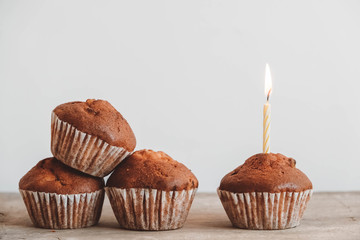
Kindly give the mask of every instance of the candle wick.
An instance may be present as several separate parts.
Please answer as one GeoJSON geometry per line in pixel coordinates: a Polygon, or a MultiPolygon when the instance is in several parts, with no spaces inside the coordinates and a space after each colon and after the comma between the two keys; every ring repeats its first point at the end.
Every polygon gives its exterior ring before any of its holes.
{"type": "Polygon", "coordinates": [[[271,91],[273,90],[270,88],[267,94],[267,101],[269,101],[271,91]]]}

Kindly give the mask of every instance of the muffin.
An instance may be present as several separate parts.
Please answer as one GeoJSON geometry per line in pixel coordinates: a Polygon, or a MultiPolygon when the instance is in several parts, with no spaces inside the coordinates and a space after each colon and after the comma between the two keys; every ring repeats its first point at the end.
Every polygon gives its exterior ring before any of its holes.
{"type": "Polygon", "coordinates": [[[51,151],[56,158],[71,167],[91,175],[101,177],[108,175],[123,159],[133,151],[136,145],[136,140],[133,132],[128,123],[118,111],[107,101],[89,99],[85,102],[71,102],[60,105],[55,108],[52,113],[51,128],[51,151]]]}
{"type": "Polygon", "coordinates": [[[19,185],[19,189],[24,201],[29,215],[34,225],[38,227],[56,229],[66,229],[79,228],[91,226],[97,223],[101,214],[104,196],[104,180],[101,178],[94,177],[75,170],[65,165],[54,158],[48,158],[41,161],[21,178],[19,185]]]}
{"type": "Polygon", "coordinates": [[[180,228],[184,225],[198,186],[198,180],[188,168],[161,151],[157,152],[150,150],[139,150],[134,153],[121,162],[108,179],[105,189],[111,204],[112,208],[121,228],[137,230],[167,230],[180,228]]]}
{"type": "Polygon", "coordinates": [[[250,229],[282,229],[291,228],[299,225],[308,202],[312,194],[312,183],[305,174],[295,167],[296,161],[281,154],[268,153],[270,154],[261,153],[253,156],[246,160],[244,164],[224,176],[218,189],[218,194],[225,210],[230,220],[235,227],[250,229]]]}

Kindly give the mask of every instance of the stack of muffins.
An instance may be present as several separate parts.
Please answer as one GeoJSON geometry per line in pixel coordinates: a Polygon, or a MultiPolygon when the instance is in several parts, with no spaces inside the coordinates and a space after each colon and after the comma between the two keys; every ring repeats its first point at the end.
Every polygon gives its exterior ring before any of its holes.
{"type": "Polygon", "coordinates": [[[136,230],[166,230],[180,228],[185,222],[199,183],[195,176],[182,164],[174,160],[163,152],[156,152],[149,150],[142,150],[132,153],[136,145],[136,140],[133,132],[128,123],[116,109],[108,101],[98,100],[88,100],[84,102],[71,102],[60,105],[53,110],[51,117],[51,150],[54,157],[42,160],[34,167],[20,180],[19,188],[32,222],[38,227],[60,229],[88,227],[97,223],[100,217],[103,203],[105,189],[109,198],[115,215],[121,227],[136,230]],[[103,178],[115,169],[105,186],[103,178]]]}

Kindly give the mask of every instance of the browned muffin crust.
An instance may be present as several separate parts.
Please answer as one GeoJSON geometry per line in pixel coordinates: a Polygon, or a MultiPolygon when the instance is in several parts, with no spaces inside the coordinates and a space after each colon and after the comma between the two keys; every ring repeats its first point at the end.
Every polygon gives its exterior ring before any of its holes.
{"type": "Polygon", "coordinates": [[[140,150],[135,152],[118,165],[118,166],[111,175],[107,182],[107,187],[128,188],[146,188],[170,191],[176,191],[193,189],[198,187],[198,181],[194,174],[184,165],[174,160],[162,151],[157,152],[150,150],[140,150]]]}
{"type": "Polygon", "coordinates": [[[99,100],[89,99],[84,102],[79,101],[62,104],[56,107],[53,111],[59,119],[70,124],[79,130],[88,134],[96,136],[113,146],[122,147],[130,152],[134,150],[136,145],[136,138],[131,128],[125,118],[108,102],[104,100],[99,100]]]}
{"type": "Polygon", "coordinates": [[[295,167],[296,162],[293,158],[289,158],[281,154],[268,153],[270,154],[259,153],[246,160],[244,164],[240,166],[226,175],[224,177],[221,181],[219,189],[237,193],[256,192],[286,192],[284,191],[298,192],[309,189],[312,189],[312,183],[305,174],[295,167]]]}
{"type": "Polygon", "coordinates": [[[34,167],[22,177],[19,183],[19,188],[23,190],[51,193],[64,194],[69,194],[88,193],[96,191],[102,189],[104,186],[104,182],[103,178],[94,177],[83,173],[71,168],[52,157],[39,161],[37,165],[34,167]]]}

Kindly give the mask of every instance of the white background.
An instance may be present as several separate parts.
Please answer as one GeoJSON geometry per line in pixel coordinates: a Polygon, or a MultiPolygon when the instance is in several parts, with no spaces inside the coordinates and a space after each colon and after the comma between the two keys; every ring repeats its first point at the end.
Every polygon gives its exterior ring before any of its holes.
{"type": "Polygon", "coordinates": [[[337,191],[360,190],[360,13],[360,1],[276,1],[272,0],[238,1],[160,0],[106,1],[14,1],[0,1],[0,176],[0,191],[17,191],[18,180],[40,160],[50,155],[50,112],[58,105],[65,102],[90,98],[99,98],[109,100],[129,122],[137,138],[137,149],[147,148],[164,151],[190,168],[200,180],[200,191],[215,192],[222,177],[252,155],[262,150],[262,108],[265,101],[264,90],[264,68],[267,61],[271,66],[274,85],[271,101],[272,111],[271,150],[293,157],[297,160],[297,166],[309,176],[316,191],[337,191]]]}

